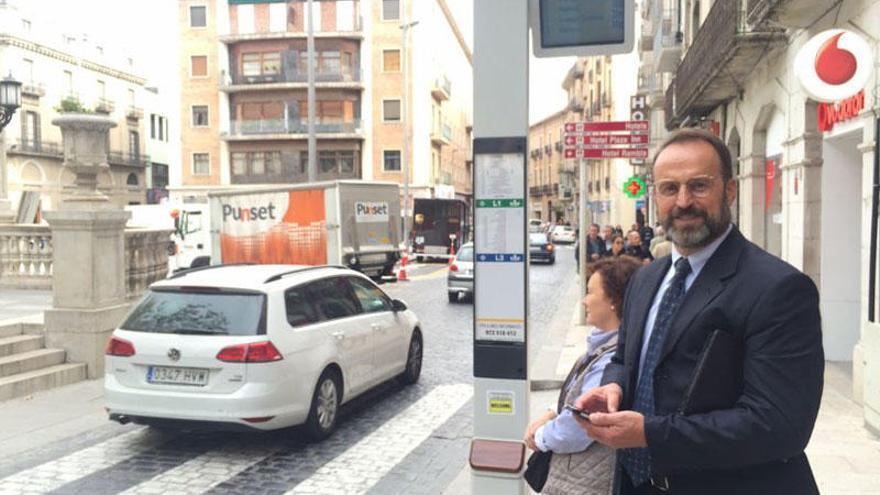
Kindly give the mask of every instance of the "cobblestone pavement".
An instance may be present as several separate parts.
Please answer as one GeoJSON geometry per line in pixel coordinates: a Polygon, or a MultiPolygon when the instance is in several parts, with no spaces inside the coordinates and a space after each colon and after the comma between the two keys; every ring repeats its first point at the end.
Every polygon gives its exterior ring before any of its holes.
{"type": "MultiPolygon", "coordinates": [[[[342,408],[338,432],[321,443],[306,442],[297,428],[271,432],[236,433],[197,431],[178,432],[110,423],[86,434],[21,454],[14,462],[0,461],[0,495],[39,494],[229,494],[439,494],[456,477],[466,459],[472,428],[472,303],[447,303],[444,263],[415,266],[413,282],[383,284],[390,296],[404,300],[421,318],[426,347],[420,383],[406,388],[387,382],[342,408]]],[[[563,249],[554,266],[534,266],[531,272],[531,348],[541,343],[543,329],[552,323],[559,311],[571,315],[571,307],[560,308],[562,296],[576,280],[571,251],[563,249]]]]}

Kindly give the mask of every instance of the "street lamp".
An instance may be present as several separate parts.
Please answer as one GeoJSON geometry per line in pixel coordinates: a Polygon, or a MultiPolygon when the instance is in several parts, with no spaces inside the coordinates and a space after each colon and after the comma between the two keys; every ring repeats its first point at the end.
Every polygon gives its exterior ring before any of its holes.
{"type": "Polygon", "coordinates": [[[21,89],[22,83],[14,79],[10,73],[7,77],[0,81],[0,133],[9,122],[16,111],[21,105],[21,89]]]}
{"type": "Polygon", "coordinates": [[[403,130],[403,146],[402,163],[404,186],[404,234],[405,252],[404,256],[407,257],[411,248],[410,237],[410,219],[412,216],[410,209],[410,166],[408,157],[409,151],[408,121],[407,117],[408,89],[407,44],[409,31],[420,21],[402,22],[400,26],[402,37],[401,62],[403,76],[403,89],[401,101],[401,118],[403,130]]]}

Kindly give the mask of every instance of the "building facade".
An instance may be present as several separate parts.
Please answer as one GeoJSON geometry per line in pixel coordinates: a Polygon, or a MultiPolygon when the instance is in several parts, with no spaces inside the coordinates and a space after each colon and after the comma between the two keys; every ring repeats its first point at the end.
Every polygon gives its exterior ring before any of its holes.
{"type": "Polygon", "coordinates": [[[566,176],[561,170],[566,160],[563,157],[563,135],[564,125],[568,118],[569,109],[564,109],[530,126],[528,139],[529,147],[528,173],[529,195],[529,218],[559,224],[576,222],[576,219],[571,214],[572,197],[570,183],[566,183],[560,186],[560,178],[566,176]]]}
{"type": "MultiPolygon", "coordinates": [[[[72,187],[75,175],[64,167],[60,128],[51,124],[65,100],[69,108],[78,108],[112,117],[118,125],[110,131],[108,162],[110,166],[98,174],[98,188],[117,206],[145,203],[148,165],[143,108],[145,79],[135,74],[134,60],[121,53],[114,53],[111,47],[88,39],[86,35],[64,34],[41,24],[30,12],[3,1],[0,5],[0,68],[22,82],[22,105],[4,131],[10,200],[14,211],[25,196],[29,196],[25,201],[38,202],[41,210],[59,209],[63,191],[72,187]]],[[[22,220],[29,224],[37,220],[36,216],[22,220]]]]}
{"type": "MultiPolygon", "coordinates": [[[[431,196],[469,193],[469,174],[461,173],[469,164],[470,51],[459,45],[458,29],[443,0],[426,2],[338,0],[313,1],[312,22],[315,41],[315,129],[317,141],[317,180],[360,179],[403,182],[403,139],[409,137],[410,182],[416,195],[431,196]],[[451,44],[460,56],[441,60],[447,47],[451,44]],[[411,28],[400,29],[412,19],[419,22],[411,28]],[[404,33],[408,36],[404,62],[404,33]]],[[[308,2],[301,0],[180,0],[181,44],[182,175],[179,196],[194,196],[213,188],[260,184],[304,183],[308,177],[308,64],[307,41],[308,2]]]]}
{"type": "MultiPolygon", "coordinates": [[[[668,129],[699,125],[716,132],[728,145],[734,158],[739,191],[734,216],[741,231],[752,241],[808,274],[820,290],[826,360],[852,362],[854,397],[864,404],[865,423],[880,431],[880,323],[878,319],[877,212],[873,205],[879,200],[872,184],[877,182],[877,117],[880,106],[877,96],[880,85],[876,69],[861,93],[861,105],[830,129],[820,120],[826,107],[809,97],[798,82],[794,58],[809,39],[820,32],[834,28],[850,29],[868,42],[874,58],[878,52],[880,32],[880,1],[841,2],[833,5],[816,0],[767,1],[763,0],[700,1],[686,0],[670,11],[662,0],[650,2],[652,14],[674,26],[671,38],[653,47],[646,59],[670,56],[672,78],[660,90],[665,94],[655,107],[668,129]]],[[[653,30],[658,37],[664,32],[662,26],[653,30]]],[[[859,60],[874,66],[878,61],[859,60]]]]}

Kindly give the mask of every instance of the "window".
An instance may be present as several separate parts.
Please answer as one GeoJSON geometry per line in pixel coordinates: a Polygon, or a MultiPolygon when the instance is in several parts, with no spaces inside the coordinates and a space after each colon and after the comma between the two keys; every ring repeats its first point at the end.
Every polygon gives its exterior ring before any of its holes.
{"type": "Polygon", "coordinates": [[[140,153],[139,140],[139,135],[137,131],[129,131],[129,155],[132,157],[138,157],[140,153]]]}
{"type": "Polygon", "coordinates": [[[362,311],[366,313],[389,311],[391,310],[391,304],[386,295],[371,283],[365,280],[354,277],[349,277],[349,282],[360,304],[362,311]]]}
{"type": "Polygon", "coordinates": [[[208,106],[204,105],[193,105],[192,108],[192,127],[206,127],[209,125],[208,118],[208,106]]]}
{"type": "Polygon", "coordinates": [[[281,70],[281,52],[271,52],[269,53],[246,53],[242,54],[241,69],[242,76],[249,76],[270,75],[279,74],[281,70]]]}
{"type": "Polygon", "coordinates": [[[191,6],[189,10],[190,12],[190,27],[206,27],[206,6],[191,6]]]}
{"type": "Polygon", "coordinates": [[[32,27],[31,21],[24,19],[22,19],[22,30],[27,33],[31,31],[31,25],[32,27]]]}
{"type": "Polygon", "coordinates": [[[287,31],[287,15],[288,7],[286,3],[273,3],[269,5],[269,32],[283,32],[287,31]]]}
{"type": "Polygon", "coordinates": [[[251,158],[251,171],[253,175],[265,175],[265,160],[264,153],[260,152],[253,152],[251,158]]]}
{"type": "Polygon", "coordinates": [[[401,120],[401,100],[383,100],[383,120],[386,122],[397,122],[401,120]]]}
{"type": "Polygon", "coordinates": [[[131,107],[136,107],[135,91],[132,89],[128,89],[128,102],[131,107]]]}
{"type": "Polygon", "coordinates": [[[281,151],[268,151],[266,152],[234,152],[231,154],[232,164],[232,174],[239,176],[272,175],[277,175],[281,173],[281,151]]]}
{"type": "Polygon", "coordinates": [[[106,84],[103,80],[99,80],[97,81],[98,89],[98,94],[99,98],[104,99],[106,98],[106,84]]]}
{"type": "Polygon", "coordinates": [[[242,55],[242,76],[255,76],[260,75],[261,63],[261,58],[259,53],[246,53],[242,55]]]}
{"type": "Polygon", "coordinates": [[[324,51],[320,53],[320,58],[318,62],[318,71],[322,74],[340,74],[340,51],[324,51]]]}
{"type": "Polygon", "coordinates": [[[247,154],[242,152],[234,152],[231,154],[232,158],[232,175],[247,175],[247,154]]]}
{"type": "Polygon", "coordinates": [[[200,333],[220,335],[235,335],[244,336],[265,334],[264,309],[266,295],[247,293],[206,293],[171,290],[151,290],[121,326],[127,330],[154,333],[185,334],[200,333]]]}
{"type": "Polygon", "coordinates": [[[64,75],[64,79],[65,87],[67,95],[72,96],[73,94],[73,75],[71,71],[63,70],[64,75]]]}
{"type": "Polygon", "coordinates": [[[239,4],[237,7],[238,21],[237,25],[239,34],[255,33],[255,10],[254,5],[249,5],[239,4]]]}
{"type": "Polygon", "coordinates": [[[264,152],[265,158],[266,173],[270,175],[275,175],[281,173],[281,151],[275,151],[273,152],[264,152]]]}
{"type": "Polygon", "coordinates": [[[156,139],[156,134],[157,116],[154,114],[150,114],[150,138],[152,139],[156,139]]]}
{"type": "Polygon", "coordinates": [[[276,74],[280,73],[281,63],[281,54],[278,52],[271,53],[264,53],[262,59],[262,74],[276,74]]]}
{"type": "Polygon", "coordinates": [[[310,297],[316,304],[323,317],[329,320],[348,317],[358,313],[358,309],[356,301],[351,293],[351,289],[345,278],[341,277],[336,277],[317,281],[307,285],[306,289],[310,297]]]}
{"type": "Polygon", "coordinates": [[[290,289],[285,292],[285,302],[287,321],[291,326],[296,327],[319,321],[319,318],[316,309],[309,298],[306,289],[302,287],[298,287],[290,289]]]}
{"type": "Polygon", "coordinates": [[[167,187],[169,180],[169,166],[164,164],[152,163],[151,169],[152,171],[152,183],[154,188],[163,188],[167,187]]]}
{"type": "Polygon", "coordinates": [[[137,175],[134,173],[130,173],[127,177],[127,178],[126,182],[128,186],[137,186],[139,185],[139,181],[137,175]]]}
{"type": "Polygon", "coordinates": [[[208,73],[207,66],[207,56],[201,55],[197,56],[191,56],[191,68],[190,72],[192,77],[207,77],[208,73]]]}
{"type": "Polygon", "coordinates": [[[398,20],[400,17],[400,4],[399,0],[382,0],[382,20],[398,20]]]}
{"type": "Polygon", "coordinates": [[[194,153],[192,156],[192,175],[210,175],[210,168],[209,153],[194,153]]]}
{"type": "Polygon", "coordinates": [[[391,50],[383,50],[383,71],[388,72],[399,72],[401,69],[400,50],[396,49],[391,50]]]}
{"type": "Polygon", "coordinates": [[[40,148],[39,123],[39,116],[36,112],[30,111],[25,112],[24,131],[24,143],[26,147],[31,146],[36,148],[40,148]]]}
{"type": "Polygon", "coordinates": [[[385,150],[383,164],[384,162],[384,171],[389,172],[396,172],[401,170],[401,150],[385,150]]]}
{"type": "Polygon", "coordinates": [[[23,73],[25,80],[24,82],[27,84],[34,84],[34,64],[33,60],[27,59],[23,59],[23,73]]]}

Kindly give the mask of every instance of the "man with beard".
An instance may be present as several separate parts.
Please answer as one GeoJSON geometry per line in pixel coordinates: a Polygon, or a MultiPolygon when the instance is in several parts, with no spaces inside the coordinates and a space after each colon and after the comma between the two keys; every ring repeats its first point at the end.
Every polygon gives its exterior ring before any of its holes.
{"type": "Polygon", "coordinates": [[[730,206],[738,193],[730,156],[725,144],[711,133],[697,129],[684,129],[672,134],[660,147],[653,166],[656,212],[673,246],[672,255],[643,268],[633,277],[625,296],[618,348],[603,376],[602,386],[589,390],[573,404],[588,413],[589,420],[578,421],[592,439],[618,449],[614,492],[622,495],[672,493],[676,495],[775,494],[819,494],[804,450],[815,423],[823,387],[824,360],[817,288],[809,277],[745,239],[731,221],[730,206]]]}

